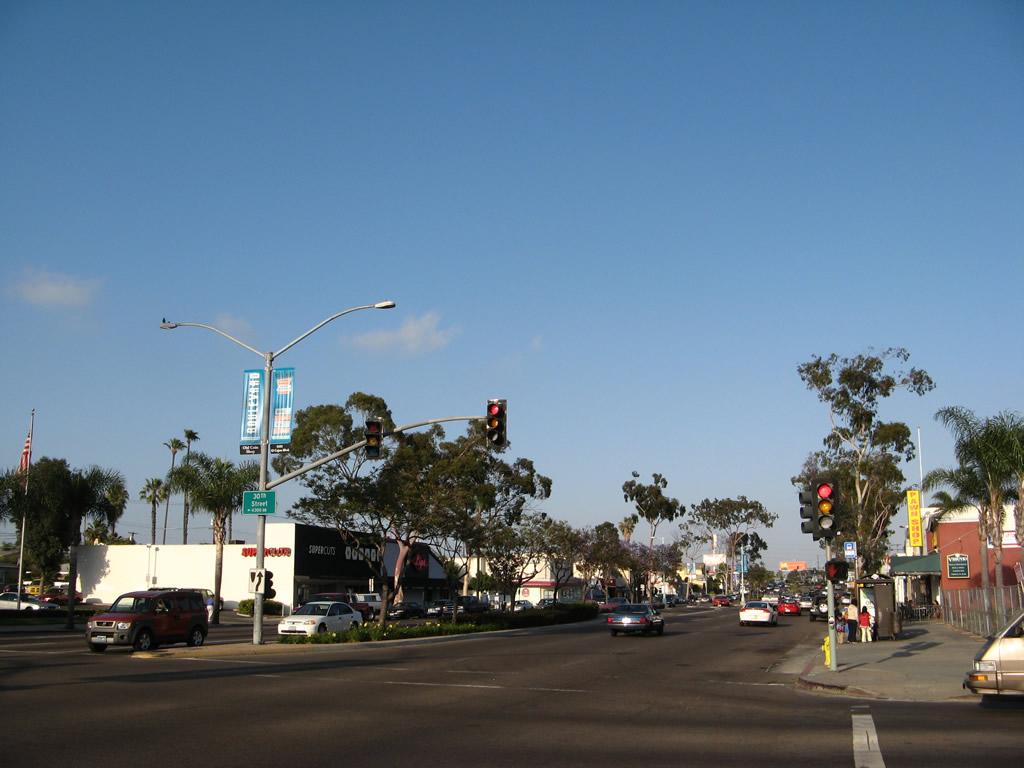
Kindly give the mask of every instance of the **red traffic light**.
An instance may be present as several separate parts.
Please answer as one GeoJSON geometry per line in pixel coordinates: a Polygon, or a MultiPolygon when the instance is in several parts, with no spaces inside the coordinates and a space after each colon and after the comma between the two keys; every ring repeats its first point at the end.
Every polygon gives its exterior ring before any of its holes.
{"type": "Polygon", "coordinates": [[[507,441],[506,431],[507,401],[503,399],[489,399],[487,407],[487,417],[485,422],[486,430],[486,439],[492,446],[499,447],[504,446],[507,441]]]}
{"type": "Polygon", "coordinates": [[[829,483],[819,483],[817,490],[817,495],[821,498],[825,499],[830,498],[833,494],[833,486],[829,483]]]}

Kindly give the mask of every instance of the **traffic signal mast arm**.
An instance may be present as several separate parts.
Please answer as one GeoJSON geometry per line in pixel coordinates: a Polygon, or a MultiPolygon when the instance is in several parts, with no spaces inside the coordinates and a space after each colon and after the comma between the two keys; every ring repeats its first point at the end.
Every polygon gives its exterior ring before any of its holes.
{"type": "MultiPolygon", "coordinates": [[[[266,487],[268,490],[349,453],[365,447],[368,442],[364,439],[350,446],[303,466],[298,469],[266,483],[266,487]]],[[[400,433],[412,429],[433,424],[455,421],[478,421],[488,419],[487,415],[474,416],[447,417],[427,420],[408,424],[389,430],[383,430],[382,436],[386,436],[400,433]]]]}

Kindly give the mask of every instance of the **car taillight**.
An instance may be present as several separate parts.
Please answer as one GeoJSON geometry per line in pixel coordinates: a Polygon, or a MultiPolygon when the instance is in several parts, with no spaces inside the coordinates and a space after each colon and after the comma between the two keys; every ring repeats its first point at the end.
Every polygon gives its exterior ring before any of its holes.
{"type": "Polygon", "coordinates": [[[639,623],[643,624],[647,622],[647,618],[646,617],[642,617],[639,619],[639,623]]]}
{"type": "Polygon", "coordinates": [[[608,624],[613,622],[613,618],[614,617],[610,616],[607,619],[608,624]]]}

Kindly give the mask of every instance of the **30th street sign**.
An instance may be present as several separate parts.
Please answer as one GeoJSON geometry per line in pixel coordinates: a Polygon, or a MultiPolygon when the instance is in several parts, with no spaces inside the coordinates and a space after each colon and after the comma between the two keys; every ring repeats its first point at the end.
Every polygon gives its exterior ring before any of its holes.
{"type": "Polygon", "coordinates": [[[243,496],[242,515],[272,515],[276,513],[276,491],[249,491],[243,492],[243,496]]]}

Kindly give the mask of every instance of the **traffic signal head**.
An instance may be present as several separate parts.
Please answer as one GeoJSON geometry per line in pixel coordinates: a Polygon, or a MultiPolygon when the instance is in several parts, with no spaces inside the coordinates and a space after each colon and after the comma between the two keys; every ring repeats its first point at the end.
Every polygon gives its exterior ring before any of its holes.
{"type": "Polygon", "coordinates": [[[368,419],[365,423],[365,456],[370,459],[380,459],[382,455],[382,435],[383,437],[382,423],[380,420],[368,419]]]}
{"type": "Polygon", "coordinates": [[[849,573],[849,566],[845,559],[828,560],[825,565],[826,577],[829,582],[835,583],[848,581],[849,573]]]}
{"type": "Polygon", "coordinates": [[[507,440],[506,429],[507,399],[490,399],[487,406],[486,425],[486,436],[489,444],[496,447],[504,446],[507,440]]]}
{"type": "Polygon", "coordinates": [[[838,501],[835,482],[828,480],[819,480],[814,481],[814,489],[816,516],[816,525],[822,538],[830,540],[835,537],[838,531],[835,513],[835,506],[838,501]]]}
{"type": "Polygon", "coordinates": [[[812,534],[814,540],[820,539],[822,534],[821,530],[818,526],[818,520],[817,509],[815,503],[815,494],[811,491],[800,491],[799,496],[801,523],[801,532],[812,534]]]}
{"type": "Polygon", "coordinates": [[[265,577],[263,593],[264,599],[270,600],[276,597],[276,592],[273,587],[273,572],[269,570],[265,570],[265,577]]]}

